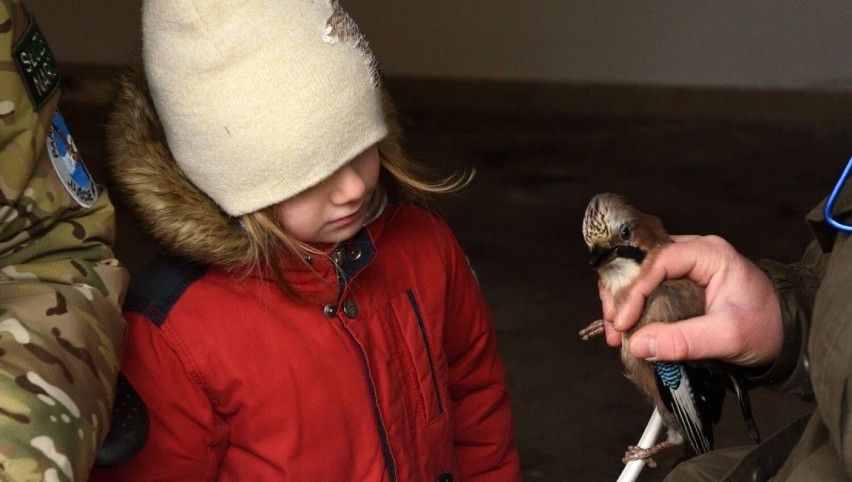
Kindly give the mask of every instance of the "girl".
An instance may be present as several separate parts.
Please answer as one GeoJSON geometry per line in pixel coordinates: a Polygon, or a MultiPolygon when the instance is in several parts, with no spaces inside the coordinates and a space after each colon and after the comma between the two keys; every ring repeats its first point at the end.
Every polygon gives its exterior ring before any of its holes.
{"type": "Polygon", "coordinates": [[[134,281],[124,307],[130,330],[122,370],[148,406],[151,433],[140,453],[115,469],[95,471],[95,480],[398,481],[514,481],[520,479],[503,364],[497,353],[490,314],[466,258],[446,224],[423,207],[427,195],[457,190],[464,180],[432,182],[400,151],[399,131],[390,102],[382,97],[375,61],[357,27],[334,0],[146,0],[143,10],[143,71],[137,68],[122,79],[108,133],[115,179],[153,235],[172,256],[156,258],[134,281]]]}

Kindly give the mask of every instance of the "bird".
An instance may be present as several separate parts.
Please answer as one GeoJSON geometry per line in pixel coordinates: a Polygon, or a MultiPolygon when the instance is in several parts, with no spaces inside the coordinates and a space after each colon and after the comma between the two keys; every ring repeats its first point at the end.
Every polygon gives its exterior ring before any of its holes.
{"type": "MultiPolygon", "coordinates": [[[[632,356],[629,349],[630,337],[639,328],[651,322],[675,322],[704,314],[704,289],[688,278],[665,281],[648,296],[638,323],[630,330],[622,334],[621,355],[626,377],[653,402],[666,428],[666,439],[649,448],[629,446],[621,462],[642,460],[650,467],[657,467],[652,455],[673,446],[685,445],[685,458],[706,453],[714,447],[714,427],[719,421],[726,390],[736,393],[747,430],[755,443],[759,443],[760,436],[751,413],[747,384],[736,367],[719,361],[679,362],[646,361],[632,356]]],[[[590,251],[589,263],[597,271],[599,285],[611,293],[616,304],[661,248],[673,242],[659,218],[642,212],[628,203],[624,197],[611,193],[599,193],[589,201],[582,224],[583,238],[590,251]]],[[[604,320],[596,320],[579,332],[579,337],[585,341],[604,332],[604,320]]]]}

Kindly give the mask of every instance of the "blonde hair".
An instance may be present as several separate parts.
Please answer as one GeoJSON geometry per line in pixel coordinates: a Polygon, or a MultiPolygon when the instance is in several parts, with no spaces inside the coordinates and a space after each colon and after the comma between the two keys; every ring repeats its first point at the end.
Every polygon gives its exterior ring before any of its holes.
{"type": "MultiPolygon", "coordinates": [[[[410,159],[399,145],[400,129],[395,116],[395,111],[386,94],[383,100],[386,121],[389,125],[389,135],[378,143],[380,166],[379,182],[368,212],[378,210],[385,199],[392,202],[414,204],[428,209],[428,201],[433,197],[459,191],[470,183],[474,174],[472,170],[441,177],[425,166],[410,159]]],[[[328,257],[328,254],[295,238],[286,230],[273,205],[238,217],[247,234],[249,250],[246,257],[248,271],[254,268],[264,269],[271,273],[277,285],[285,294],[296,299],[309,300],[306,296],[296,291],[286,279],[285,272],[299,264],[310,268],[309,258],[328,257]]]]}

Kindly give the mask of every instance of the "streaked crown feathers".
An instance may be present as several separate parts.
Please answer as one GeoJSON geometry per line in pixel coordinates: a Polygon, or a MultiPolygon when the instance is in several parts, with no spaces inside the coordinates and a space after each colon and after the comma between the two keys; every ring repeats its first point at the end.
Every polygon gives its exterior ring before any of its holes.
{"type": "Polygon", "coordinates": [[[613,246],[619,244],[630,244],[649,250],[661,244],[667,244],[670,239],[658,218],[641,212],[631,205],[622,197],[616,194],[608,193],[602,193],[594,196],[588,204],[582,224],[582,231],[585,242],[590,249],[594,246],[613,246]]]}

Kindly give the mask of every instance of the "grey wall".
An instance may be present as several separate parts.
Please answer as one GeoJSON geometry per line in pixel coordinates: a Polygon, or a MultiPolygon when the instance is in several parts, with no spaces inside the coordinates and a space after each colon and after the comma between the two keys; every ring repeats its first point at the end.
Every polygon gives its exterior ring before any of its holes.
{"type": "MultiPolygon", "coordinates": [[[[386,74],[393,75],[479,79],[745,87],[749,88],[852,89],[852,2],[845,0],[649,0],[645,1],[583,0],[341,0],[369,38],[386,74]]],[[[30,0],[28,6],[35,12],[61,62],[121,62],[139,45],[139,0],[30,0]]]]}

